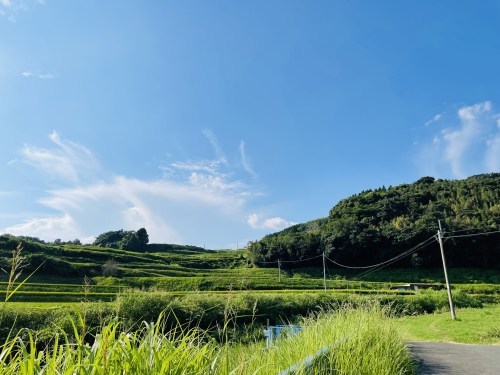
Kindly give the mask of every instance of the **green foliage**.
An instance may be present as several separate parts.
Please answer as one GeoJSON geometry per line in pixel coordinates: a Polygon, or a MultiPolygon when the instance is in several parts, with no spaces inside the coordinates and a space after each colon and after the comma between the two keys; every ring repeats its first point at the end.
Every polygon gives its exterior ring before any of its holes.
{"type": "MultiPolygon", "coordinates": [[[[99,323],[112,318],[117,310],[120,317],[127,325],[131,326],[141,321],[154,321],[165,311],[164,323],[166,328],[172,328],[180,324],[186,327],[197,327],[208,330],[215,339],[222,340],[222,327],[243,330],[256,324],[265,325],[268,321],[272,324],[295,323],[306,317],[321,311],[335,311],[347,304],[351,306],[362,306],[369,302],[390,308],[393,314],[400,316],[439,312],[448,310],[446,291],[423,291],[414,295],[382,294],[365,294],[309,292],[267,292],[191,293],[179,295],[157,292],[147,292],[133,291],[119,294],[117,301],[108,303],[88,302],[84,304],[88,313],[87,324],[90,329],[97,329],[99,323]],[[227,322],[230,315],[232,320],[227,322]]],[[[27,328],[44,332],[45,337],[53,326],[53,322],[64,322],[68,313],[75,317],[82,308],[81,303],[70,306],[48,308],[34,307],[33,303],[27,304],[18,302],[10,304],[2,313],[4,330],[0,332],[0,343],[4,340],[11,327],[16,329],[27,328]]],[[[78,292],[59,292],[60,301],[92,301],[96,299],[107,301],[115,295],[101,291],[88,294],[82,290],[78,292]]],[[[454,298],[457,308],[474,307],[482,307],[481,299],[454,290],[454,298]]],[[[21,301],[31,291],[18,291],[12,300],[21,301]]],[[[47,293],[47,301],[53,300],[54,294],[47,293]]],[[[43,294],[38,293],[41,302],[43,294]]]]}
{"type": "Polygon", "coordinates": [[[357,308],[347,305],[332,313],[322,315],[318,318],[306,319],[303,323],[304,328],[299,334],[281,340],[269,350],[261,352],[262,346],[257,343],[252,345],[235,347],[222,360],[228,360],[233,374],[282,374],[294,364],[298,364],[290,374],[413,374],[411,358],[408,351],[391,321],[384,318],[388,313],[385,309],[375,305],[366,304],[357,308]],[[305,357],[311,358],[322,348],[328,348],[325,352],[314,359],[310,367],[305,366],[305,357]]]}
{"type": "Polygon", "coordinates": [[[140,248],[145,249],[149,241],[149,237],[147,232],[145,228],[141,228],[136,232],[136,236],[138,240],[140,248]]]}
{"type": "Polygon", "coordinates": [[[344,307],[332,315],[324,315],[304,321],[304,327],[300,334],[281,340],[270,351],[263,351],[262,342],[244,346],[228,342],[218,344],[208,339],[206,333],[196,328],[188,330],[178,325],[170,330],[166,329],[161,314],[155,323],[142,322],[132,329],[115,317],[100,322],[96,331],[87,328],[89,316],[83,305],[83,312],[60,320],[53,320],[52,335],[46,338],[42,333],[26,329],[16,332],[1,346],[0,369],[1,374],[97,374],[224,374],[277,374],[327,345],[330,349],[307,369],[303,367],[296,370],[295,374],[318,373],[331,373],[336,369],[345,374],[363,373],[384,374],[412,374],[413,370],[409,354],[390,321],[384,318],[386,312],[376,307],[364,307],[360,309],[344,307]]]}
{"type": "MultiPolygon", "coordinates": [[[[261,240],[249,243],[250,258],[259,266],[259,262],[294,261],[313,257],[324,252],[337,262],[348,265],[363,266],[385,261],[436,234],[438,227],[438,219],[442,222],[445,235],[479,233],[500,230],[500,173],[493,173],[475,176],[462,180],[436,180],[431,177],[423,177],[415,183],[364,191],[341,201],[331,209],[328,218],[321,219],[293,226],[277,233],[266,236],[261,240]]],[[[453,238],[446,243],[447,260],[451,267],[471,267],[500,268],[500,233],[487,236],[453,238]]],[[[439,267],[441,260],[435,245],[426,247],[414,254],[413,258],[406,257],[395,265],[401,267],[439,267]]],[[[311,262],[320,267],[321,258],[311,262]]]]}
{"type": "Polygon", "coordinates": [[[109,248],[124,249],[136,251],[145,250],[147,245],[149,241],[149,237],[145,228],[141,228],[137,231],[127,231],[121,230],[115,231],[111,231],[103,233],[97,237],[93,244],[95,246],[105,247],[109,248]]]}
{"type": "MultiPolygon", "coordinates": [[[[290,293],[282,294],[269,292],[265,293],[259,293],[249,292],[225,295],[221,294],[189,294],[181,296],[170,295],[161,293],[150,293],[139,292],[121,295],[117,301],[121,314],[131,322],[143,320],[152,321],[163,311],[171,311],[169,325],[175,325],[178,321],[182,324],[194,324],[202,328],[207,329],[223,323],[228,310],[238,312],[237,324],[245,325],[257,322],[263,324],[269,321],[273,324],[281,324],[293,321],[320,311],[336,310],[347,303],[353,306],[359,306],[369,301],[390,307],[394,314],[401,315],[413,315],[446,310],[448,306],[446,291],[423,291],[413,295],[390,295],[378,294],[362,295],[335,293],[290,293]]],[[[456,307],[483,307],[479,299],[460,292],[455,292],[454,298],[456,307]]]]}
{"type": "Polygon", "coordinates": [[[72,264],[66,261],[57,258],[53,256],[40,254],[29,254],[26,258],[27,265],[26,268],[27,271],[32,272],[38,269],[38,272],[42,274],[47,274],[58,275],[62,277],[71,276],[79,276],[79,271],[72,264]]]}

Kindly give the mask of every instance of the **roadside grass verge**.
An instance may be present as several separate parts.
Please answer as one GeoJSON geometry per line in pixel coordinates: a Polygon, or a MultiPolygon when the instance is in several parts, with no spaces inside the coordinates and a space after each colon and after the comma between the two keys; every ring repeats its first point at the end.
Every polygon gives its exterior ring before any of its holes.
{"type": "Polygon", "coordinates": [[[17,374],[24,375],[36,373],[55,374],[120,374],[235,374],[277,374],[302,360],[326,346],[328,350],[313,361],[309,369],[299,365],[293,374],[413,374],[411,359],[402,339],[398,335],[388,314],[387,310],[373,304],[355,308],[345,305],[331,314],[321,314],[316,318],[305,319],[301,333],[278,342],[269,351],[263,351],[262,341],[247,345],[229,342],[217,344],[197,328],[187,330],[180,327],[165,331],[161,316],[157,323],[142,323],[139,329],[131,331],[116,318],[103,324],[90,343],[86,342],[85,318],[81,315],[72,320],[69,330],[54,326],[57,333],[47,345],[41,345],[29,330],[12,335],[0,348],[0,373],[5,374],[17,374]]]}
{"type": "Polygon", "coordinates": [[[381,307],[376,302],[354,308],[347,305],[326,314],[320,314],[318,318],[306,319],[303,323],[304,329],[296,336],[292,336],[282,340],[268,350],[263,350],[262,342],[246,346],[241,345],[227,348],[228,352],[222,354],[223,367],[232,369],[230,374],[279,374],[295,365],[295,370],[289,374],[413,374],[412,360],[390,317],[390,309],[381,307]],[[323,347],[326,351],[311,360],[311,367],[306,367],[305,357],[316,354],[323,347]]]}
{"type": "Polygon", "coordinates": [[[500,345],[500,304],[486,305],[481,309],[465,308],[456,309],[457,320],[453,321],[450,316],[449,312],[438,313],[416,316],[409,316],[400,318],[396,320],[396,324],[404,339],[408,341],[433,341],[484,344],[495,344],[500,345]]]}

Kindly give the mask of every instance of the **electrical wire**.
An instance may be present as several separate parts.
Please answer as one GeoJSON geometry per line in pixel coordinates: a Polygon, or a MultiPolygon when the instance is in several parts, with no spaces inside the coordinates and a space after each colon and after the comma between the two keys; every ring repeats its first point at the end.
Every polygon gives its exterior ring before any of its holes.
{"type": "Polygon", "coordinates": [[[315,256],[309,258],[298,260],[281,261],[279,262],[282,263],[292,263],[303,262],[307,261],[321,257],[322,257],[322,254],[315,256]]]}
{"type": "MultiPolygon", "coordinates": [[[[430,244],[432,241],[437,239],[435,234],[424,241],[396,256],[383,262],[368,266],[350,266],[339,263],[331,259],[325,255],[325,258],[337,266],[348,269],[367,269],[368,271],[355,277],[360,277],[389,265],[413,253],[430,244]]],[[[322,257],[324,255],[317,255],[309,258],[297,260],[259,261],[255,261],[252,263],[263,264],[271,264],[294,263],[304,262],[322,257]]],[[[461,238],[500,233],[500,229],[496,231],[486,232],[442,237],[443,240],[447,240],[453,238],[461,238]]],[[[455,231],[449,233],[456,233],[470,230],[468,229],[465,230],[455,231]]]]}
{"type": "Polygon", "coordinates": [[[469,229],[464,229],[452,231],[448,231],[444,230],[441,232],[448,234],[452,234],[466,232],[475,230],[478,228],[467,228],[469,229]]]}
{"type": "Polygon", "coordinates": [[[412,251],[416,248],[422,245],[426,245],[426,242],[436,239],[434,234],[433,236],[409,249],[402,253],[392,258],[380,263],[368,266],[349,266],[341,264],[333,260],[326,256],[324,257],[327,259],[331,262],[337,265],[337,266],[349,269],[365,269],[374,268],[389,262],[400,257],[405,256],[407,252],[411,252],[412,251]]]}
{"type": "Polygon", "coordinates": [[[457,235],[453,236],[441,237],[444,239],[455,238],[470,237],[482,235],[488,235],[498,233],[500,233],[500,229],[496,231],[486,232],[469,234],[461,235],[457,235]]]}
{"type": "Polygon", "coordinates": [[[375,272],[392,264],[401,259],[418,251],[430,245],[433,242],[428,242],[427,244],[423,244],[423,245],[417,248],[414,248],[408,252],[408,251],[402,254],[396,259],[395,259],[389,263],[383,265],[376,268],[371,269],[364,272],[355,276],[353,279],[359,278],[363,276],[365,276],[373,272],[375,272]]]}
{"type": "Polygon", "coordinates": [[[292,260],[284,261],[286,260],[271,261],[265,262],[267,261],[254,261],[254,263],[267,264],[290,263],[294,263],[303,262],[322,257],[322,253],[321,255],[314,256],[309,258],[297,260],[292,260]]]}

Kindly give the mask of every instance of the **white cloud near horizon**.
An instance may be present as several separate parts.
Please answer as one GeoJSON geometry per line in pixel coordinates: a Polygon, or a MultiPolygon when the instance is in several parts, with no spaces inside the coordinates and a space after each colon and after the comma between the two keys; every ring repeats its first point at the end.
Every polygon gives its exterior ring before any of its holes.
{"type": "Polygon", "coordinates": [[[463,178],[474,174],[490,172],[498,172],[500,168],[500,128],[497,124],[498,114],[494,112],[493,106],[490,101],[487,101],[460,108],[456,114],[456,118],[452,121],[453,125],[443,128],[431,135],[432,140],[424,143],[417,158],[417,164],[423,173],[438,176],[450,176],[456,178],[463,178]]]}
{"type": "Polygon", "coordinates": [[[65,214],[61,216],[54,216],[39,218],[29,218],[23,223],[17,224],[5,229],[5,232],[13,235],[26,235],[34,237],[43,237],[50,240],[53,240],[57,238],[61,238],[61,232],[65,237],[67,239],[73,239],[77,237],[78,233],[76,229],[74,220],[69,215],[65,214]]]}
{"type": "Polygon", "coordinates": [[[273,217],[265,219],[261,215],[254,213],[247,216],[247,221],[250,226],[255,229],[264,229],[276,231],[281,230],[294,225],[298,223],[288,221],[280,217],[273,217]]]}
{"type": "Polygon", "coordinates": [[[500,171],[500,135],[497,134],[494,138],[487,141],[486,161],[486,165],[489,171],[500,171]]]}
{"type": "Polygon", "coordinates": [[[4,228],[2,232],[20,235],[32,235],[48,240],[60,239],[90,238],[106,231],[119,229],[136,230],[145,226],[152,241],[224,248],[227,244],[236,243],[244,238],[254,238],[256,234],[252,230],[276,230],[294,224],[278,217],[262,220],[257,216],[256,221],[248,220],[248,205],[258,195],[254,186],[236,178],[225,159],[222,149],[218,149],[215,136],[207,138],[214,148],[217,160],[207,160],[172,163],[165,167],[170,173],[165,177],[147,180],[110,174],[105,178],[93,153],[83,145],[63,139],[54,131],[49,138],[55,147],[49,148],[26,146],[21,150],[22,157],[14,165],[29,165],[43,175],[48,176],[53,184],[65,187],[48,190],[37,202],[52,212],[43,217],[28,217],[22,222],[4,228]]]}

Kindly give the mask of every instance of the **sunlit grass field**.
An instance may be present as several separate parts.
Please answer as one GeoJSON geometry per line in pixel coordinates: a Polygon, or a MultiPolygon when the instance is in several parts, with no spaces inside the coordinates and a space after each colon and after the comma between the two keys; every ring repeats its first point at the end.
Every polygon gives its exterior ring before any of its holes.
{"type": "Polygon", "coordinates": [[[465,343],[492,344],[500,345],[500,304],[494,305],[487,305],[480,309],[474,308],[460,308],[456,310],[457,320],[453,321],[449,312],[436,313],[424,315],[404,317],[397,319],[396,325],[406,341],[435,341],[465,343]]]}

